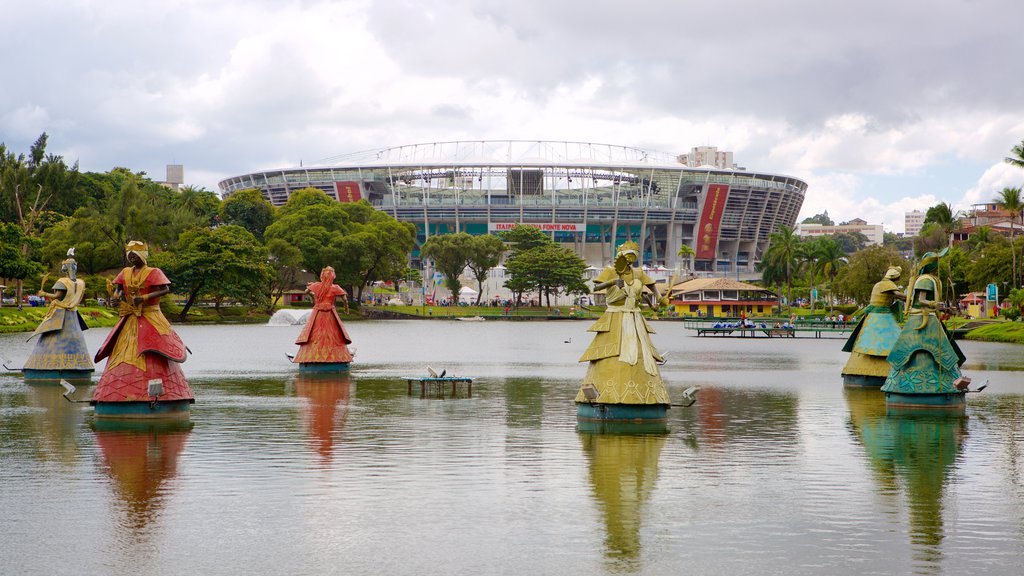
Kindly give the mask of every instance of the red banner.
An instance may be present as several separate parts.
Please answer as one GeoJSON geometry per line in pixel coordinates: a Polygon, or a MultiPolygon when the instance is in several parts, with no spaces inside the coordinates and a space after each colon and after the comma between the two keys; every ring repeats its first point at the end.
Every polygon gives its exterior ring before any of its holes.
{"type": "Polygon", "coordinates": [[[728,185],[719,184],[708,185],[701,216],[695,232],[697,248],[696,253],[696,259],[714,259],[716,255],[716,248],[720,225],[729,190],[728,185]]]}
{"type": "Polygon", "coordinates": [[[339,202],[358,202],[361,198],[361,193],[359,183],[354,181],[339,181],[335,183],[336,191],[339,202]]]}

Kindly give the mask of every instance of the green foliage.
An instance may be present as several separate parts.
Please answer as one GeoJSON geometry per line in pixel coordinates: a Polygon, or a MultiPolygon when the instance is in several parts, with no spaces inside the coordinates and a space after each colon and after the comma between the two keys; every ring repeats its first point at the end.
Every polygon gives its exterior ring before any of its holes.
{"type": "Polygon", "coordinates": [[[870,299],[870,294],[874,284],[882,280],[889,266],[901,266],[904,274],[898,284],[906,284],[912,272],[910,263],[905,260],[893,246],[881,246],[873,245],[851,255],[848,264],[838,272],[832,285],[834,293],[842,298],[852,298],[860,305],[867,305],[870,299]]]}
{"type": "Polygon", "coordinates": [[[233,193],[220,205],[219,214],[221,222],[228,224],[238,225],[246,229],[258,239],[262,239],[266,228],[272,223],[274,216],[274,208],[263,196],[258,189],[245,189],[233,193]]]}
{"type": "Polygon", "coordinates": [[[436,269],[444,276],[446,288],[450,291],[453,297],[457,297],[461,289],[461,282],[459,278],[466,266],[472,251],[473,237],[467,233],[461,232],[454,234],[434,235],[427,239],[421,249],[421,255],[432,260],[436,269]]]}
{"type": "Polygon", "coordinates": [[[103,240],[102,220],[95,211],[87,208],[81,208],[71,217],[66,218],[44,230],[41,239],[42,246],[40,253],[41,259],[49,268],[53,268],[66,257],[67,250],[72,247],[76,248],[75,257],[80,274],[90,274],[122,266],[123,260],[123,247],[117,247],[112,242],[103,240]]]}
{"type": "Polygon", "coordinates": [[[1019,308],[1005,308],[1000,311],[1001,315],[1010,321],[1015,321],[1020,318],[1021,312],[1019,308]]]}
{"type": "Polygon", "coordinates": [[[190,215],[197,218],[200,225],[209,226],[214,225],[222,205],[221,201],[217,194],[200,187],[185,185],[178,192],[171,196],[170,203],[174,208],[181,211],[186,215],[190,215]]]}
{"type": "Polygon", "coordinates": [[[195,228],[184,232],[174,250],[152,256],[152,265],[162,268],[174,285],[175,291],[188,295],[181,315],[182,320],[199,296],[233,299],[246,304],[265,305],[267,298],[267,288],[274,273],[268,262],[268,251],[252,234],[240,226],[226,225],[215,229],[195,228]]]}
{"type": "Polygon", "coordinates": [[[409,253],[415,245],[415,228],[412,224],[399,222],[389,215],[375,209],[365,200],[341,204],[317,189],[304,189],[296,192],[281,210],[276,221],[265,230],[267,242],[280,238],[300,250],[304,269],[317,273],[327,266],[335,267],[338,283],[352,291],[352,287],[358,290],[357,298],[361,297],[362,287],[371,282],[394,279],[406,267],[409,253]]]}
{"type": "Polygon", "coordinates": [[[801,222],[804,224],[818,224],[826,226],[832,226],[836,223],[828,216],[827,210],[820,214],[817,214],[812,217],[806,218],[801,222]]]}
{"type": "Polygon", "coordinates": [[[269,263],[274,272],[274,276],[270,283],[271,305],[280,300],[284,291],[293,287],[302,264],[302,254],[300,250],[283,239],[274,238],[269,240],[266,245],[269,256],[269,263]]]}
{"type": "Polygon", "coordinates": [[[469,252],[466,265],[473,273],[478,282],[476,304],[479,305],[483,292],[483,283],[487,279],[490,269],[496,267],[506,250],[504,242],[497,236],[488,235],[472,236],[469,246],[469,252]]]}
{"type": "Polygon", "coordinates": [[[524,292],[535,290],[545,298],[550,308],[550,296],[562,292],[570,294],[586,294],[590,292],[583,279],[586,263],[571,250],[559,246],[544,234],[538,230],[523,226],[517,226],[502,235],[508,242],[510,237],[514,241],[512,253],[506,261],[507,271],[510,277],[504,285],[515,293],[518,301],[524,292]]]}
{"type": "Polygon", "coordinates": [[[23,280],[40,270],[40,266],[31,260],[26,252],[25,247],[31,248],[37,245],[38,241],[27,237],[21,227],[14,223],[0,223],[0,278],[7,278],[23,280]]]}

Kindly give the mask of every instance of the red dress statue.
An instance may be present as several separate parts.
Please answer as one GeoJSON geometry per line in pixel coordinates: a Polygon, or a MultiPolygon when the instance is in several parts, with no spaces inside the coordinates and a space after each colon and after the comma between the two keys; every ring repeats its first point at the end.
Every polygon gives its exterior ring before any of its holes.
{"type": "Polygon", "coordinates": [[[115,296],[120,296],[120,319],[95,355],[95,362],[107,358],[106,366],[92,397],[97,415],[115,417],[187,416],[188,405],[194,401],[193,393],[179,365],[186,360],[186,347],[160,310],[159,298],[169,292],[170,282],[161,270],[147,265],[148,251],[144,243],[132,241],[126,248],[129,267],[124,268],[113,282],[116,286],[115,296]]]}
{"type": "Polygon", "coordinates": [[[308,284],[306,292],[312,294],[314,301],[314,307],[300,335],[296,341],[300,348],[292,362],[300,364],[300,369],[308,371],[333,371],[346,369],[353,358],[347,346],[352,342],[335,308],[335,299],[340,296],[347,302],[347,292],[333,283],[335,276],[334,268],[328,266],[321,271],[321,281],[308,284]]]}

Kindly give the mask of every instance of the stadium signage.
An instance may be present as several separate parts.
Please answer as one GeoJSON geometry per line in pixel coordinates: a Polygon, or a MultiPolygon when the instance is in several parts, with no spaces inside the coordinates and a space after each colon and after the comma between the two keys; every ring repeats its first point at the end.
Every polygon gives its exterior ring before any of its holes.
{"type": "Polygon", "coordinates": [[[715,259],[716,248],[720,225],[730,186],[721,184],[709,184],[707,190],[699,224],[695,232],[697,242],[696,259],[715,259]]]}
{"type": "Polygon", "coordinates": [[[492,222],[488,224],[488,232],[505,231],[509,230],[519,225],[532,227],[540,230],[544,232],[586,232],[586,225],[579,223],[516,223],[512,222],[508,223],[503,222],[499,223],[492,222]]]}

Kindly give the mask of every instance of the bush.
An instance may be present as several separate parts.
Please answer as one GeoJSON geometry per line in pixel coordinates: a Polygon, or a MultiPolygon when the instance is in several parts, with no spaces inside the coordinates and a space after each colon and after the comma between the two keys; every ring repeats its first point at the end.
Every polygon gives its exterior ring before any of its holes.
{"type": "Polygon", "coordinates": [[[1011,321],[1015,321],[1020,318],[1021,314],[1020,308],[1012,307],[1010,308],[1005,308],[1000,311],[1000,314],[1008,320],[1011,321]]]}
{"type": "Polygon", "coordinates": [[[313,308],[314,303],[308,300],[300,300],[292,303],[289,307],[298,308],[313,308]]]}

